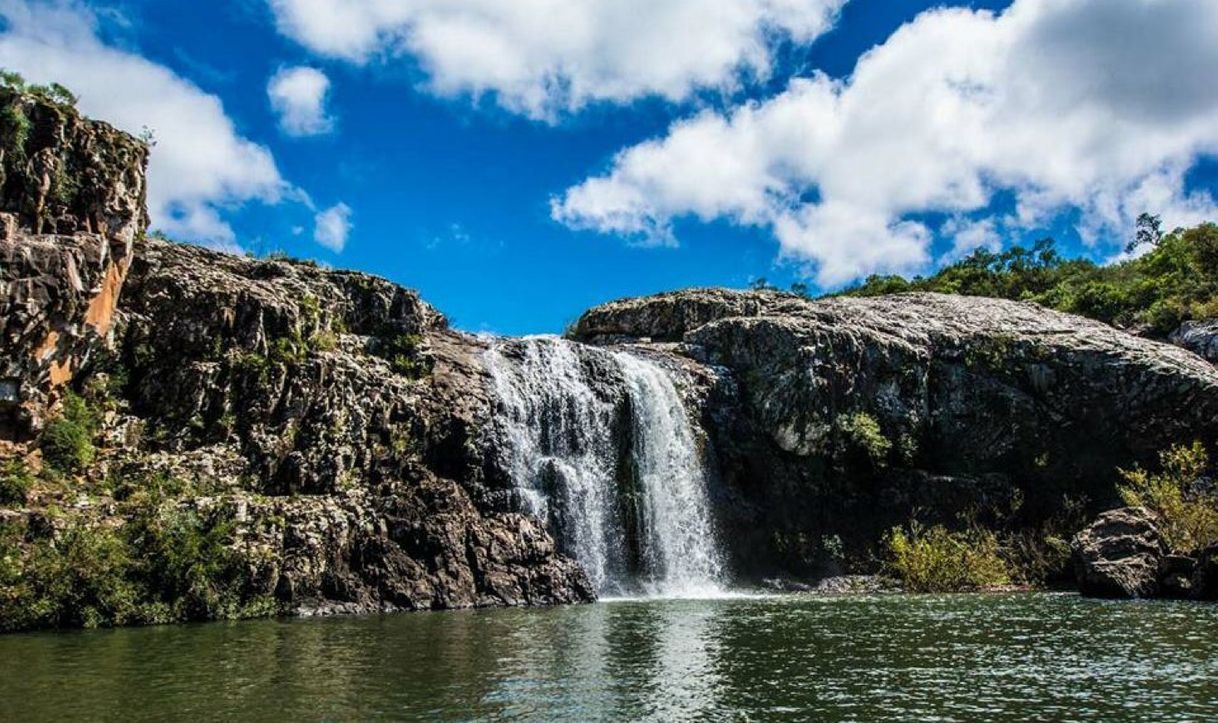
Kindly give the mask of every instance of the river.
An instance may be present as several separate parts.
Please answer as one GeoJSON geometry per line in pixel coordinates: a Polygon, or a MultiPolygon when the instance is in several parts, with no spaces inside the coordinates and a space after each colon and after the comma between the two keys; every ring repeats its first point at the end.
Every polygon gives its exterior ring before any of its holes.
{"type": "Polygon", "coordinates": [[[1218,606],[1162,602],[1101,602],[1064,594],[1004,594],[994,595],[813,597],[800,595],[690,600],[627,600],[552,609],[483,610],[344,618],[275,620],[134,629],[21,634],[0,637],[0,718],[8,720],[80,718],[119,720],[213,719],[642,720],[1037,720],[1156,721],[1218,719],[1218,606]]]}

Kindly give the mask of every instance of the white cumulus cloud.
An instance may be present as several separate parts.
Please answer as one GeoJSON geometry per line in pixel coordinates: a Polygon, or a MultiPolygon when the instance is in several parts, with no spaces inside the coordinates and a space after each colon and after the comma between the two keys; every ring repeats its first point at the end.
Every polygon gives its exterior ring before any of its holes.
{"type": "Polygon", "coordinates": [[[6,23],[0,35],[0,66],[22,73],[32,83],[60,82],[80,96],[79,107],[85,114],[108,121],[128,132],[138,133],[146,127],[154,131],[157,143],[150,162],[148,203],[154,225],[174,235],[231,249],[235,234],[219,213],[223,208],[254,200],[272,204],[297,193],[281,176],[270,150],[241,136],[218,99],[164,67],[131,52],[104,44],[97,36],[97,18],[83,5],[73,2],[34,3],[23,0],[0,0],[0,15],[6,23]]]}
{"type": "Polygon", "coordinates": [[[332,131],[334,123],[327,106],[331,83],[324,73],[312,67],[299,66],[281,69],[273,75],[268,84],[267,91],[271,105],[278,118],[281,129],[289,135],[298,137],[322,135],[332,131]]]}
{"type": "Polygon", "coordinates": [[[748,102],[725,113],[706,112],[673,125],[665,136],[622,150],[604,175],[589,178],[552,201],[552,216],[569,226],[625,235],[655,243],[674,243],[672,223],[676,218],[718,219],[771,228],[787,258],[813,265],[818,282],[833,286],[871,272],[910,272],[926,267],[935,231],[954,238],[956,254],[975,246],[993,247],[1000,230],[1034,227],[1063,211],[1077,210],[1084,239],[1120,237],[1142,210],[1163,214],[1166,227],[1218,216],[1211,194],[1185,191],[1185,176],[1199,158],[1218,152],[1218,1],[1209,0],[1017,0],[1003,13],[943,8],[925,12],[861,58],[850,78],[833,79],[821,74],[793,80],[784,92],[768,100],[748,102]],[[1001,217],[987,217],[999,191],[1016,198],[1015,211],[1001,217]],[[952,220],[941,229],[929,228],[918,215],[945,212],[952,220]]]}
{"type": "Polygon", "coordinates": [[[315,215],[315,223],[314,240],[319,244],[337,253],[343,250],[347,242],[352,226],[351,220],[352,209],[342,202],[332,207],[319,212],[315,215]]]}
{"type": "Polygon", "coordinates": [[[268,0],[281,31],[317,53],[358,63],[409,56],[418,63],[434,92],[447,95],[492,93],[503,107],[536,118],[550,118],[597,101],[627,102],[647,95],[680,100],[701,89],[733,89],[743,73],[764,78],[771,69],[773,43],[780,38],[807,43],[830,28],[844,0],[410,0],[268,0]]]}

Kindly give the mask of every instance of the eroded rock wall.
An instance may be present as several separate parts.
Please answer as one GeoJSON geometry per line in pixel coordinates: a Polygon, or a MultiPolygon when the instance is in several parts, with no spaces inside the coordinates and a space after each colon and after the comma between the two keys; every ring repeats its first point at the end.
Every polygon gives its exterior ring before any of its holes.
{"type": "Polygon", "coordinates": [[[105,124],[82,118],[74,109],[47,99],[0,89],[0,320],[0,359],[0,440],[26,440],[38,431],[60,388],[67,384],[110,334],[121,291],[132,259],[134,243],[147,229],[145,171],[149,150],[147,145],[105,124]]]}
{"type": "Polygon", "coordinates": [[[635,338],[678,343],[686,356],[725,371],[706,408],[704,416],[720,469],[720,518],[741,569],[754,574],[816,574],[832,567],[839,539],[858,562],[866,560],[888,527],[912,520],[958,522],[960,514],[999,517],[1003,523],[1037,525],[1075,503],[1096,511],[1114,503],[1118,467],[1153,462],[1157,451],[1183,440],[1213,441],[1218,430],[1218,371],[1197,356],[1173,346],[1141,339],[1099,323],[1017,302],[927,294],[812,300],[781,293],[695,290],[616,302],[589,311],[577,324],[574,335],[592,343],[635,338]]]}

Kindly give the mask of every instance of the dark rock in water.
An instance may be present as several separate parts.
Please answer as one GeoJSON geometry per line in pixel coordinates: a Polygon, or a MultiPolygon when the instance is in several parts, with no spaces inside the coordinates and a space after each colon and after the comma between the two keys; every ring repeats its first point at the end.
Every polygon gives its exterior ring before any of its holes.
{"type": "Polygon", "coordinates": [[[761,587],[767,590],[777,592],[790,593],[811,592],[816,589],[816,586],[808,583],[782,578],[766,578],[761,581],[761,587]]]}
{"type": "Polygon", "coordinates": [[[1079,590],[1085,596],[1111,598],[1135,598],[1156,596],[1160,591],[1159,581],[1161,567],[1166,550],[1153,513],[1143,508],[1124,508],[1106,512],[1074,538],[1072,545],[1079,590]]]}
{"type": "Polygon", "coordinates": [[[1160,595],[1163,597],[1179,599],[1188,599],[1193,597],[1193,580],[1195,572],[1196,560],[1191,557],[1179,555],[1166,555],[1161,562],[1159,576],[1160,595]]]}
{"type": "Polygon", "coordinates": [[[843,575],[823,579],[818,582],[814,591],[821,594],[837,595],[848,594],[873,594],[900,591],[899,587],[892,581],[876,575],[843,575]]]}
{"type": "Polygon", "coordinates": [[[1193,352],[1213,363],[1218,363],[1218,318],[1186,322],[1168,337],[1170,342],[1193,352]]]}
{"type": "Polygon", "coordinates": [[[1214,545],[1197,554],[1195,568],[1191,586],[1191,595],[1195,600],[1218,601],[1218,545],[1214,545]]]}

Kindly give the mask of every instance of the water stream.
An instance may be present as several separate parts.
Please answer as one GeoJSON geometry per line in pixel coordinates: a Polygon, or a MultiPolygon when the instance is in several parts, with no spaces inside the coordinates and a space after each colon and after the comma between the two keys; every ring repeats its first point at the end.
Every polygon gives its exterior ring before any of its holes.
{"type": "Polygon", "coordinates": [[[495,422],[508,469],[526,511],[548,521],[563,550],[581,562],[600,595],[687,597],[714,595],[722,590],[723,567],[707,496],[707,483],[697,436],[671,370],[650,359],[627,350],[610,350],[581,345],[551,336],[499,341],[486,354],[500,406],[495,422]]]}

